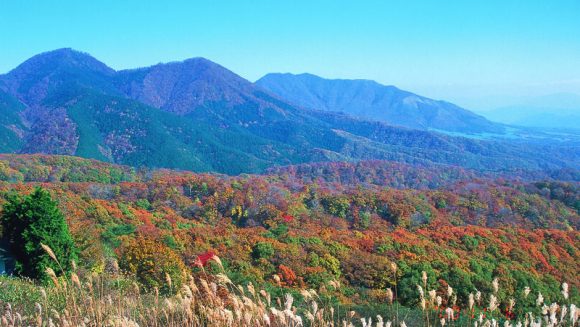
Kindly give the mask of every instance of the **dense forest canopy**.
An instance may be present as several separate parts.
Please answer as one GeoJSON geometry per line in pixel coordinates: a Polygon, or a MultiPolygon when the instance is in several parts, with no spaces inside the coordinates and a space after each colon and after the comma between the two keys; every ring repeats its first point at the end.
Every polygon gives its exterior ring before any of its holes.
{"type": "MultiPolygon", "coordinates": [[[[437,176],[430,176],[427,169],[415,175],[417,179],[397,180],[397,165],[377,162],[354,167],[352,176],[338,178],[320,173],[334,171],[333,167],[319,168],[317,174],[308,178],[296,174],[294,167],[284,174],[229,176],[169,171],[142,171],[71,157],[45,156],[2,156],[0,192],[5,195],[12,191],[28,195],[37,185],[47,189],[59,202],[79,250],[79,266],[91,271],[104,271],[112,258],[129,272],[156,271],[155,267],[137,268],[130,260],[132,251],[143,249],[145,256],[165,251],[172,261],[164,263],[166,267],[195,269],[197,262],[210,254],[219,255],[229,276],[239,282],[274,283],[273,276],[281,276],[283,285],[289,288],[300,287],[318,288],[332,280],[342,280],[344,286],[333,295],[345,303],[370,303],[385,296],[385,289],[393,286],[394,279],[383,274],[392,262],[398,265],[399,297],[404,304],[412,305],[417,298],[415,286],[422,270],[437,278],[429,281],[430,287],[443,288],[449,283],[458,289],[459,301],[467,301],[467,294],[475,289],[488,291],[490,279],[500,276],[508,291],[532,285],[547,297],[557,299],[561,280],[573,286],[572,298],[577,298],[580,247],[580,214],[578,182],[563,182],[547,178],[543,181],[480,177],[451,170],[457,181],[431,184],[424,181],[440,181],[444,168],[432,170],[437,176]],[[374,170],[376,176],[393,175],[393,183],[380,179],[352,186],[357,169],[374,170]]],[[[144,284],[157,285],[153,279],[144,284]]]]}

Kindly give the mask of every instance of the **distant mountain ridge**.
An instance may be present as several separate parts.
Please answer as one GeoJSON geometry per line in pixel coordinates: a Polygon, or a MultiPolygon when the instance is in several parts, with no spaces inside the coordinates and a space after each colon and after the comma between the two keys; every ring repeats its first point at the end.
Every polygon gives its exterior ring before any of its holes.
{"type": "Polygon", "coordinates": [[[481,114],[495,121],[517,126],[535,127],[544,128],[559,128],[580,130],[580,108],[576,109],[572,109],[548,107],[512,106],[489,111],[481,114]]]}
{"type": "Polygon", "coordinates": [[[266,75],[255,83],[282,98],[306,108],[330,111],[342,112],[357,117],[385,122],[395,125],[426,130],[435,129],[453,132],[472,133],[501,133],[505,130],[501,125],[489,121],[482,117],[448,102],[429,99],[395,87],[382,85],[374,81],[367,80],[326,79],[310,74],[283,74],[275,73],[266,75]]]}
{"type": "Polygon", "coordinates": [[[116,71],[87,54],[68,49],[59,49],[33,57],[5,75],[0,75],[0,153],[39,153],[72,155],[138,167],[171,168],[232,174],[263,172],[270,167],[322,161],[392,160],[409,163],[436,163],[457,165],[475,169],[541,169],[579,166],[580,148],[566,145],[566,151],[550,144],[526,144],[475,140],[404,128],[336,113],[302,108],[246,80],[225,68],[206,59],[197,58],[137,69],[116,71]],[[536,156],[539,152],[551,155],[536,156]]]}
{"type": "Polygon", "coordinates": [[[492,120],[512,125],[532,127],[551,128],[557,129],[559,128],[580,130],[580,95],[571,93],[557,93],[548,95],[529,97],[525,97],[514,102],[494,109],[486,110],[481,110],[480,114],[492,120]]]}

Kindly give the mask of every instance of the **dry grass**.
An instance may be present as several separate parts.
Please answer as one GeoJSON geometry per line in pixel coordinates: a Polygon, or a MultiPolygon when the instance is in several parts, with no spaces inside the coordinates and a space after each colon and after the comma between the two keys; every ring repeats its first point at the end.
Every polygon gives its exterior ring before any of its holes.
{"type": "MultiPolygon", "coordinates": [[[[389,298],[391,313],[383,316],[361,317],[352,311],[339,316],[335,307],[322,307],[316,290],[302,290],[300,306],[296,304],[292,295],[286,294],[284,298],[272,298],[271,294],[252,285],[234,285],[225,274],[206,275],[202,278],[187,277],[187,281],[175,295],[170,297],[161,297],[158,291],[144,292],[138,286],[115,274],[79,276],[73,272],[68,278],[58,277],[50,268],[47,272],[54,285],[40,291],[40,300],[26,314],[18,312],[7,302],[0,318],[0,326],[99,326],[122,327],[145,326],[240,326],[289,327],[306,326],[319,327],[326,326],[349,327],[353,326],[374,327],[406,327],[405,317],[401,317],[395,295],[389,298]]],[[[417,285],[419,300],[418,310],[423,311],[422,320],[418,324],[424,326],[520,327],[555,326],[578,326],[579,311],[574,304],[545,304],[542,295],[538,294],[536,303],[539,314],[527,313],[521,321],[510,320],[500,309],[500,301],[497,296],[500,286],[499,280],[492,281],[493,293],[485,296],[478,292],[469,296],[467,308],[458,308],[455,304],[457,298],[451,286],[442,295],[433,290],[426,291],[427,274],[423,274],[423,285],[417,285]],[[460,314],[465,315],[468,319],[456,319],[460,314]]],[[[501,303],[507,303],[507,309],[513,310],[518,303],[518,299],[509,299],[501,303]]],[[[563,298],[568,299],[568,285],[564,283],[562,289],[563,298]]],[[[521,291],[521,296],[532,296],[530,289],[521,291]]],[[[328,284],[336,288],[341,286],[336,280],[328,284]]],[[[168,276],[166,283],[173,283],[168,276]]]]}

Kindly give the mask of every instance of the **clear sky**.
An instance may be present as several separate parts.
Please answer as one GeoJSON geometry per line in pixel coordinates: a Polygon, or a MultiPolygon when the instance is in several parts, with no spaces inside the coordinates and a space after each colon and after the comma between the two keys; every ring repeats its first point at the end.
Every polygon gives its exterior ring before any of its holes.
{"type": "Polygon", "coordinates": [[[308,72],[330,78],[364,78],[394,85],[429,96],[462,102],[498,95],[506,96],[537,95],[561,92],[580,92],[580,0],[501,0],[459,1],[425,0],[421,1],[305,0],[272,1],[252,0],[163,1],[101,0],[97,1],[63,0],[0,0],[0,73],[5,73],[32,55],[61,47],[70,47],[87,52],[116,69],[130,68],[200,56],[217,62],[252,81],[269,72],[308,72]]]}

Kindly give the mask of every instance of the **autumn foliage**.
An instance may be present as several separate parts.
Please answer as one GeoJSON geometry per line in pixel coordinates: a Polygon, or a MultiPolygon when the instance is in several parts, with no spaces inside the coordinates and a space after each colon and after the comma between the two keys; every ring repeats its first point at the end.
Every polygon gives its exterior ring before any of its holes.
{"type": "Polygon", "coordinates": [[[185,277],[186,269],[180,257],[166,246],[155,241],[144,238],[138,238],[134,239],[127,239],[117,250],[120,259],[119,264],[120,268],[135,275],[138,281],[146,288],[150,290],[156,288],[167,293],[173,293],[180,289],[185,277]]]}
{"type": "MultiPolygon", "coordinates": [[[[510,179],[491,176],[447,172],[441,168],[432,171],[440,177],[429,175],[428,171],[407,175],[406,181],[398,170],[411,168],[377,163],[375,178],[362,182],[356,170],[373,171],[370,165],[340,170],[340,175],[325,175],[317,170],[315,175],[307,177],[308,170],[264,176],[247,175],[235,177],[161,170],[132,172],[122,167],[101,165],[75,171],[74,177],[50,182],[45,178],[21,182],[7,179],[0,183],[0,194],[10,191],[26,194],[40,184],[57,199],[79,251],[79,265],[84,269],[98,273],[104,271],[111,260],[118,260],[121,272],[135,277],[146,289],[170,292],[178,289],[185,271],[201,276],[208,272],[223,272],[213,262],[214,255],[220,257],[224,272],[236,283],[249,281],[262,285],[275,285],[277,276],[284,287],[291,289],[298,287],[319,288],[337,279],[344,286],[339,289],[327,288],[331,296],[345,303],[362,304],[385,298],[384,290],[397,284],[398,298],[404,305],[415,305],[421,270],[439,278],[429,281],[429,287],[443,293],[447,283],[457,287],[458,303],[465,303],[467,295],[474,290],[490,290],[489,280],[502,275],[505,289],[511,291],[529,286],[541,291],[546,298],[558,300],[560,296],[558,281],[567,281],[571,286],[571,297],[577,298],[580,251],[580,219],[577,203],[579,191],[577,182],[551,180],[535,182],[533,173],[510,179]],[[398,177],[396,187],[387,188],[382,183],[389,170],[398,177]],[[123,178],[107,178],[113,172],[126,172],[123,178]],[[387,272],[393,263],[399,267],[395,276],[387,272]],[[419,183],[420,178],[447,182],[419,183]]],[[[26,176],[26,170],[44,170],[70,177],[75,158],[44,159],[17,157],[5,158],[8,175],[18,172],[26,176]]]]}

